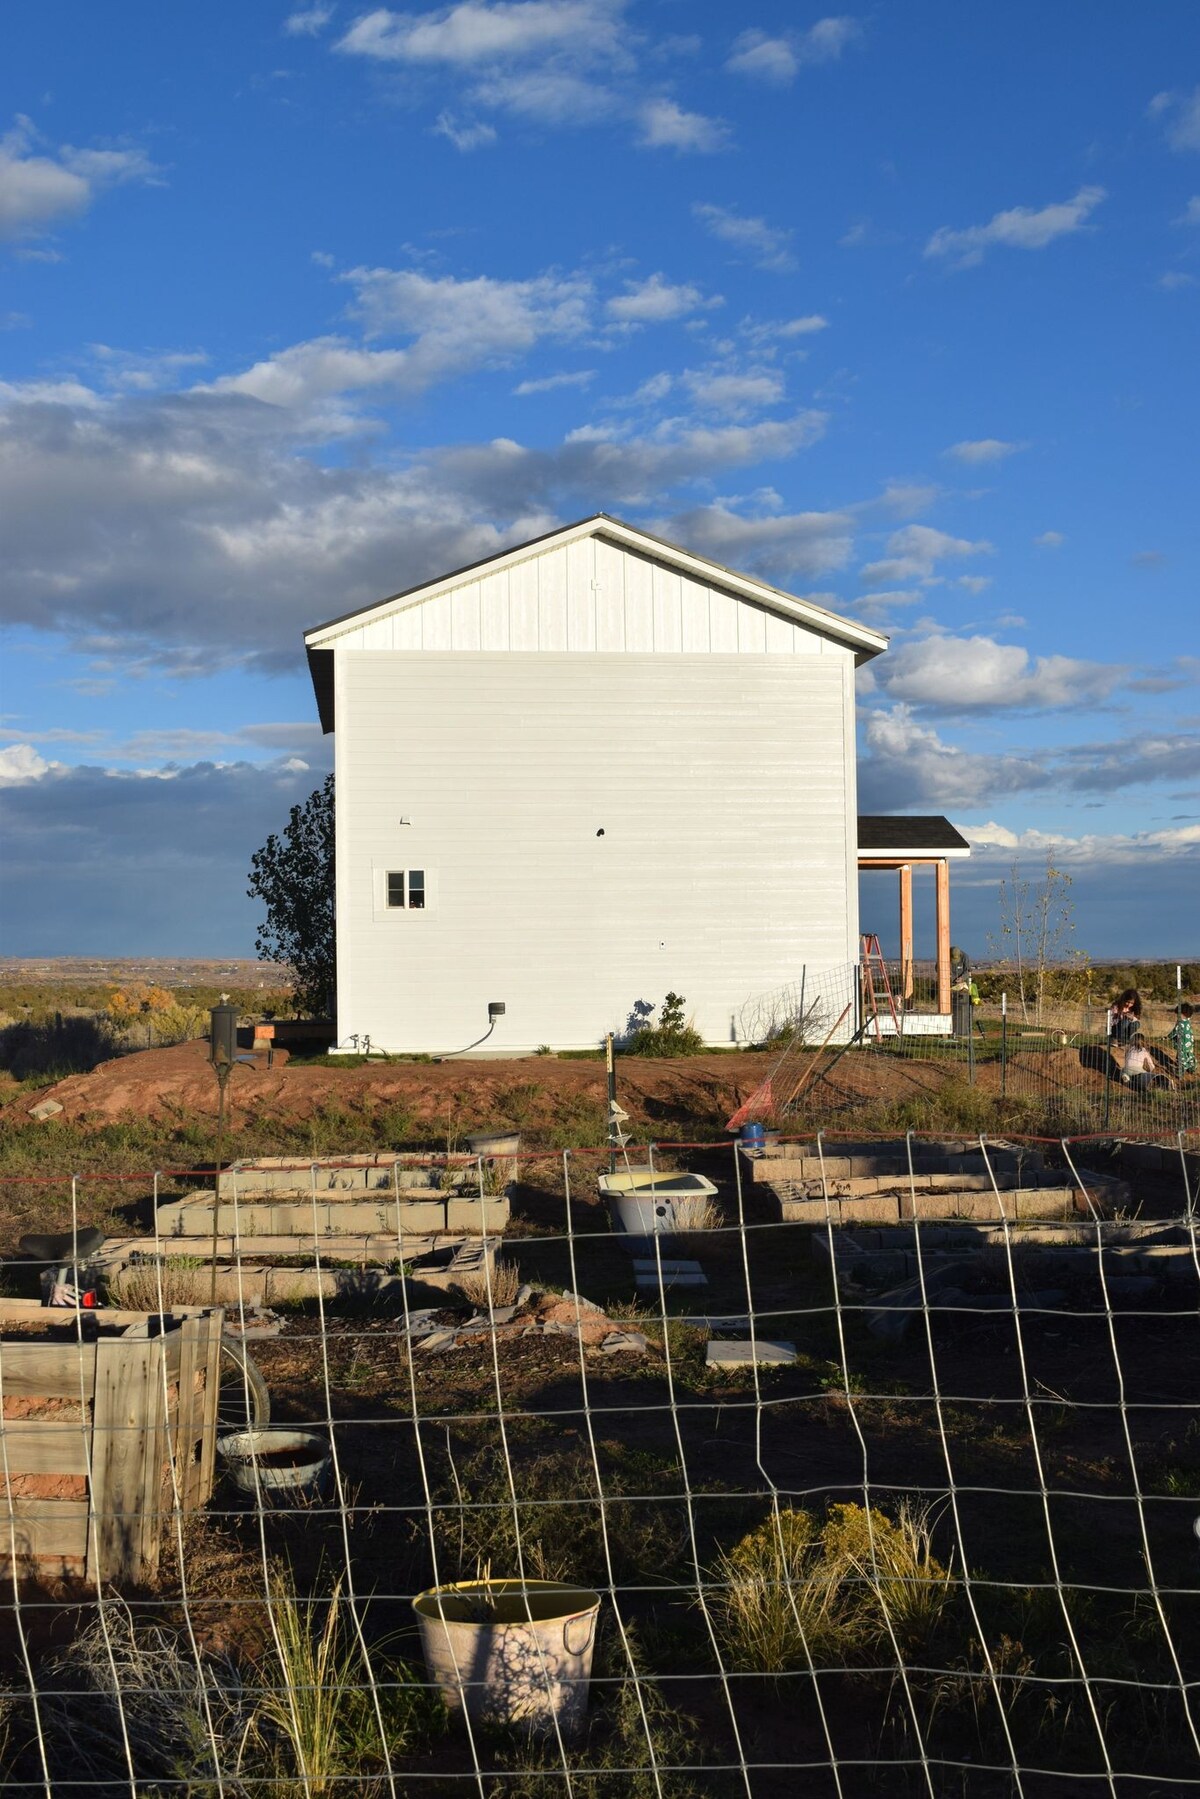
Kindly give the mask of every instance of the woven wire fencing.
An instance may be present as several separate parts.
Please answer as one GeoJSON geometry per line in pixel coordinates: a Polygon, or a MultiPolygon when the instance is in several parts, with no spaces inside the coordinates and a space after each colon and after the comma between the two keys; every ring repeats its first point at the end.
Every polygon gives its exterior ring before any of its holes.
{"type": "Polygon", "coordinates": [[[1174,1035],[1180,1016],[1170,1004],[1147,1003],[1140,1025],[1155,1068],[1148,1088],[1124,1079],[1125,1045],[1109,1037],[1107,1007],[1049,1000],[1039,1007],[1013,996],[973,1004],[966,980],[952,984],[945,1013],[940,1013],[933,964],[888,962],[819,969],[746,1005],[740,1021],[744,1036],[770,1046],[776,1058],[768,1077],[744,1113],[785,1127],[840,1121],[839,1114],[865,1116],[868,1128],[928,1124],[934,1113],[965,1128],[1011,1127],[1073,1134],[1098,1131],[1164,1137],[1200,1128],[1200,1080],[1174,1035]]]}
{"type": "MultiPolygon", "coordinates": [[[[319,1465],[269,1454],[205,1469],[208,1446],[179,1432],[183,1394],[205,1390],[199,1355],[170,1349],[209,1270],[174,1237],[141,1240],[154,1297],[143,1313],[38,1313],[1,1302],[0,1761],[5,1794],[781,1795],[1166,1793],[1200,1787],[1200,1440],[1196,1152],[1086,1142],[926,1141],[912,1134],[887,1142],[773,1144],[761,1159],[735,1146],[656,1146],[652,1188],[632,1148],[617,1160],[647,1234],[621,1232],[598,1190],[609,1159],[591,1150],[525,1161],[504,1242],[485,1236],[471,1271],[436,1288],[456,1244],[396,1230],[395,1255],[336,1256],[321,1216],[327,1168],[311,1170],[312,1233],[273,1258],[236,1228],[220,1246],[242,1426],[259,1419],[246,1350],[269,1391],[272,1423],[317,1441],[319,1465]],[[283,1260],[310,1279],[274,1337],[254,1337],[264,1271],[283,1260]],[[109,1371],[104,1426],[96,1418],[113,1341],[140,1361],[138,1382],[109,1371]],[[155,1550],[133,1574],[119,1557],[150,1534],[155,1550]],[[1136,1164],[1145,1178],[1124,1201],[1119,1183],[1136,1164]],[[127,1472],[100,1493],[98,1464],[127,1472]]],[[[87,1185],[74,1182],[73,1221],[86,1221],[87,1185]]],[[[478,1200],[495,1196],[478,1164],[478,1200]]]]}

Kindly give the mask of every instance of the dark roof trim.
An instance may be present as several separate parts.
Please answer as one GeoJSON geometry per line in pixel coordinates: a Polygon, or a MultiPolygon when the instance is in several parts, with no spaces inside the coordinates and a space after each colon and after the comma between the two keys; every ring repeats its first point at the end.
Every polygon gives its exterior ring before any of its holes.
{"type": "Polygon", "coordinates": [[[306,646],[308,665],[316,699],[323,734],[333,733],[335,727],[334,680],[334,656],[332,650],[316,649],[306,646]]]}
{"type": "Polygon", "coordinates": [[[901,853],[970,854],[970,843],[941,815],[860,815],[858,819],[858,848],[860,855],[876,853],[886,855],[901,853]]]}

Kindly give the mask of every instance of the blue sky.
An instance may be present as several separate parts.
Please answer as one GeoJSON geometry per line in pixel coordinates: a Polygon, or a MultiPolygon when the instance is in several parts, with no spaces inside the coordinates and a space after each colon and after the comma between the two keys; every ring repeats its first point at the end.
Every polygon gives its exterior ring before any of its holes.
{"type": "Polygon", "coordinates": [[[1200,286],[1200,16],[1191,0],[1087,8],[908,0],[837,15],[768,0],[737,8],[677,0],[517,0],[364,12],[347,5],[12,4],[0,28],[0,613],[4,634],[0,777],[7,843],[1,948],[8,954],[249,953],[256,912],[243,886],[249,855],[329,767],[301,660],[304,627],[587,513],[605,509],[881,627],[893,640],[861,684],[862,809],[947,812],[977,845],[970,870],[955,870],[956,936],[984,955],[998,879],[1014,858],[1033,876],[1049,856],[1073,875],[1078,941],[1096,954],[1200,955],[1200,531],[1196,495],[1200,286]]]}

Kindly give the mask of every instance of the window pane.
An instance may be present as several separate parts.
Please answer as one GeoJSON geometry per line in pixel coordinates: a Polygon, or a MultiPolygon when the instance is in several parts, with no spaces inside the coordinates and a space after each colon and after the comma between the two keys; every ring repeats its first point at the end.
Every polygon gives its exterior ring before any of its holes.
{"type": "Polygon", "coordinates": [[[387,873],[387,903],[389,907],[403,907],[405,902],[405,878],[404,871],[387,873]]]}
{"type": "Polygon", "coordinates": [[[425,904],[425,883],[424,870],[411,870],[408,874],[409,909],[423,909],[425,904]]]}

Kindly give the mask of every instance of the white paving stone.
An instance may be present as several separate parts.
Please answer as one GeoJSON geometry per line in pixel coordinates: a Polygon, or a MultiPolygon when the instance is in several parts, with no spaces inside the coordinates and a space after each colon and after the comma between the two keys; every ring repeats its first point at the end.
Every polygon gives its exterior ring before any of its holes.
{"type": "Polygon", "coordinates": [[[710,1340],[706,1350],[706,1364],[711,1367],[723,1368],[748,1366],[754,1363],[784,1365],[796,1362],[797,1354],[794,1343],[780,1340],[765,1340],[760,1338],[753,1342],[746,1340],[710,1340]]]}

